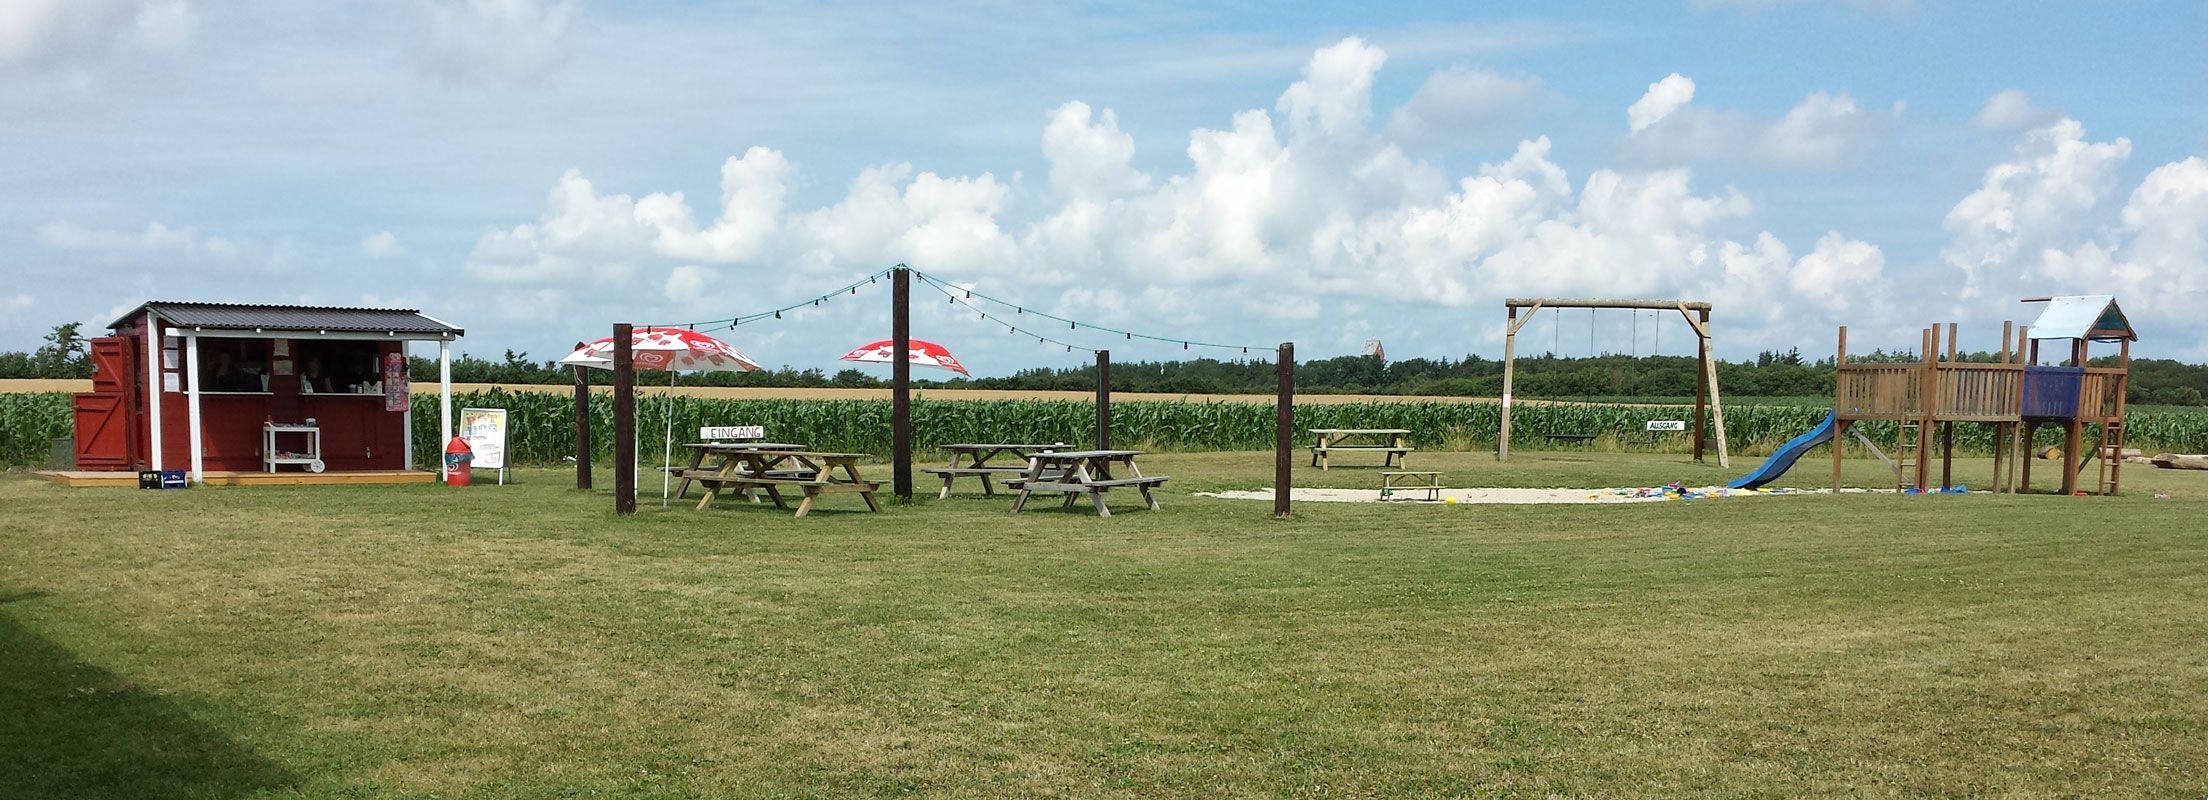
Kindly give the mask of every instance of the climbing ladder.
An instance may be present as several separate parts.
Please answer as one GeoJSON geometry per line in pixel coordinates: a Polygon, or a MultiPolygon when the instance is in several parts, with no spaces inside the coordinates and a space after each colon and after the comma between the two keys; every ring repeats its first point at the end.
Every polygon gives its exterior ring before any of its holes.
{"type": "Polygon", "coordinates": [[[1922,486],[1922,424],[1919,420],[1908,419],[1898,422],[1898,437],[1895,467],[1897,482],[1896,490],[1905,490],[1913,486],[1922,486]]]}
{"type": "Polygon", "coordinates": [[[2122,453],[2125,443],[2125,426],[2120,422],[2109,422],[2104,427],[2101,446],[2096,450],[2100,467],[2097,487],[2099,494],[2105,496],[2117,495],[2120,485],[2120,474],[2122,463],[2122,453]]]}

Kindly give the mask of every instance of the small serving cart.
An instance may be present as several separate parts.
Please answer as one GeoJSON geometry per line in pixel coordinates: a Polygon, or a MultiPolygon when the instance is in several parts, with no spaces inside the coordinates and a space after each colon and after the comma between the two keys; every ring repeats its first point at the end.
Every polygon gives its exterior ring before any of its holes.
{"type": "Polygon", "coordinates": [[[279,465],[303,465],[310,473],[321,473],[326,469],[322,456],[321,428],[315,425],[266,422],[263,427],[263,444],[262,448],[264,472],[275,473],[279,465]],[[280,435],[304,435],[306,448],[303,452],[293,452],[279,451],[277,445],[280,435]]]}

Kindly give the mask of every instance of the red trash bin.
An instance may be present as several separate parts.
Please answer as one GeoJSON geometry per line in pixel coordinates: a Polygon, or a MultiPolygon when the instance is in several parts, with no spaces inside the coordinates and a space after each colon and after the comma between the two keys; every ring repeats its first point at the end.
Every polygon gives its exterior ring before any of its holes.
{"type": "Polygon", "coordinates": [[[455,436],[447,445],[444,451],[446,471],[445,483],[449,486],[470,486],[471,475],[472,449],[462,437],[455,436]]]}

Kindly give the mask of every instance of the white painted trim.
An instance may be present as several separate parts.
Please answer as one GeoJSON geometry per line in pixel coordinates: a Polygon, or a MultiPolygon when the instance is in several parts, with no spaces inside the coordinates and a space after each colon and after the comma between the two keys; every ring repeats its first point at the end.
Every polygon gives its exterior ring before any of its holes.
{"type": "Polygon", "coordinates": [[[451,440],[453,419],[450,356],[450,342],[440,341],[439,346],[440,416],[440,437],[438,441],[438,453],[440,480],[444,479],[446,472],[443,450],[445,444],[451,440]]]}
{"type": "MultiPolygon", "coordinates": [[[[412,434],[411,391],[405,409],[402,413],[403,443],[403,460],[401,470],[414,470],[414,456],[412,434]]],[[[402,342],[398,353],[402,356],[402,363],[407,363],[410,359],[407,343],[402,342]]]]}
{"type": "Polygon", "coordinates": [[[159,325],[155,313],[147,311],[145,332],[147,357],[146,368],[147,392],[146,396],[148,419],[150,428],[149,463],[152,469],[158,471],[164,468],[162,434],[163,375],[164,371],[159,325]]]}
{"type": "Polygon", "coordinates": [[[208,338],[247,339],[304,339],[382,341],[427,341],[450,340],[453,335],[445,333],[377,333],[373,332],[266,329],[260,331],[231,329],[191,329],[199,335],[208,338]]]}
{"type": "Polygon", "coordinates": [[[203,458],[202,421],[200,396],[199,339],[196,334],[187,334],[185,339],[186,351],[186,378],[188,411],[190,467],[190,480],[196,483],[203,483],[203,458]]]}

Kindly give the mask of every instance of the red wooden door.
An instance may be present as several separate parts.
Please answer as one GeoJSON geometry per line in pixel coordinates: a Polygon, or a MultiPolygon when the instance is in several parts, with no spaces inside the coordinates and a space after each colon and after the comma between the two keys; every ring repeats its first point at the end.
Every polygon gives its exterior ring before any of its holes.
{"type": "Polygon", "coordinates": [[[137,367],[133,337],[99,337],[90,340],[93,392],[75,395],[73,407],[75,438],[74,452],[77,468],[89,470],[134,470],[141,453],[141,436],[137,419],[137,367]]]}

